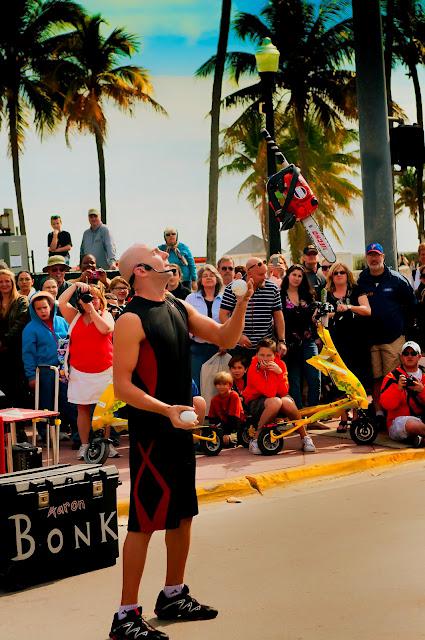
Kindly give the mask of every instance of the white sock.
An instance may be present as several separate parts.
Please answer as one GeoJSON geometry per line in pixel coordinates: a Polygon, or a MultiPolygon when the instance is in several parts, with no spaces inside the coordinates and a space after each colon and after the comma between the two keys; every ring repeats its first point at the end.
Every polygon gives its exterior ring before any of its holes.
{"type": "Polygon", "coordinates": [[[179,594],[180,594],[183,589],[184,585],[184,584],[180,584],[178,585],[164,586],[164,590],[163,588],[164,593],[167,598],[170,598],[179,594]]]}
{"type": "Polygon", "coordinates": [[[128,605],[123,605],[119,607],[118,612],[118,619],[121,620],[125,617],[128,611],[138,608],[141,610],[143,608],[137,604],[126,604],[128,605]]]}

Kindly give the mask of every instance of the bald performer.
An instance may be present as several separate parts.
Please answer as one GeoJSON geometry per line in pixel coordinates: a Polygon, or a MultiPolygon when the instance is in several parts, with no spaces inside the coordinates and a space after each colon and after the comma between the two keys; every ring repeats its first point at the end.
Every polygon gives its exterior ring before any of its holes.
{"type": "Polygon", "coordinates": [[[183,580],[189,548],[192,517],[198,512],[195,484],[195,460],[191,429],[197,426],[197,420],[187,423],[179,419],[183,410],[193,411],[192,403],[189,332],[225,349],[233,347],[241,335],[248,301],[253,292],[253,283],[249,281],[247,294],[237,300],[232,316],[223,326],[198,313],[192,306],[166,292],[166,286],[172,274],[167,252],[136,243],[123,254],[119,263],[120,274],[134,287],[135,295],[116,323],[114,338],[114,386],[117,397],[128,404],[131,488],[128,530],[123,552],[123,583],[121,607],[114,617],[110,634],[112,640],[127,639],[131,634],[152,640],[167,639],[167,635],[151,626],[142,616],[142,609],[138,602],[138,594],[151,534],[157,530],[165,530],[167,561],[165,585],[158,596],[154,611],[159,619],[207,620],[217,616],[217,609],[196,602],[183,580]]]}
{"type": "MultiPolygon", "coordinates": [[[[286,355],[285,326],[279,289],[272,281],[267,279],[267,261],[256,257],[250,257],[246,263],[247,277],[253,280],[254,292],[248,303],[245,326],[235,351],[240,352],[250,361],[255,353],[257,345],[263,338],[275,338],[278,346],[278,351],[281,356],[286,355]]],[[[236,298],[229,284],[224,291],[219,316],[222,323],[226,322],[232,315],[236,306],[236,298]]]]}

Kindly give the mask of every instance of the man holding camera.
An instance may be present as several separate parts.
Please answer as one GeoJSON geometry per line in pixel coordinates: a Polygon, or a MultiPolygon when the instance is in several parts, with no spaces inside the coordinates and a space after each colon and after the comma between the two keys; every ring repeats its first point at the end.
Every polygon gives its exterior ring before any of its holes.
{"type": "Polygon", "coordinates": [[[413,440],[417,447],[425,442],[425,424],[422,419],[425,412],[425,382],[424,371],[419,365],[421,354],[420,346],[416,342],[408,341],[403,344],[400,356],[401,365],[386,375],[383,381],[380,394],[380,403],[387,413],[387,426],[390,438],[398,441],[413,440]]]}

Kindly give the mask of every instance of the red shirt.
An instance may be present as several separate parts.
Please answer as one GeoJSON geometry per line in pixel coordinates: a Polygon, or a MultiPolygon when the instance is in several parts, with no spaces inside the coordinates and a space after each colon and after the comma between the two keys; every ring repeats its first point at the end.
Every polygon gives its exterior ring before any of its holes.
{"type": "Polygon", "coordinates": [[[254,356],[248,369],[247,381],[247,385],[243,393],[243,397],[247,403],[262,396],[269,398],[276,397],[283,397],[287,395],[289,390],[288,378],[286,365],[276,353],[274,361],[281,369],[281,374],[272,371],[268,371],[264,368],[258,368],[258,356],[254,356]]]}
{"type": "Polygon", "coordinates": [[[225,396],[215,395],[211,400],[208,416],[210,418],[217,418],[222,422],[226,422],[228,417],[233,417],[240,418],[242,413],[242,407],[241,400],[236,391],[230,390],[229,394],[225,396]]]}
{"type": "MultiPolygon", "coordinates": [[[[408,399],[408,394],[405,388],[401,390],[398,387],[398,378],[391,372],[385,376],[382,384],[379,401],[381,406],[387,411],[387,428],[390,428],[394,419],[401,416],[406,416],[415,415],[419,418],[424,410],[425,400],[425,389],[420,393],[417,394],[418,402],[415,402],[415,393],[408,399]]],[[[397,370],[400,375],[407,375],[405,371],[401,367],[397,367],[397,370]]],[[[425,383],[423,374],[420,382],[425,383]]]]}
{"type": "Polygon", "coordinates": [[[87,326],[83,320],[81,316],[72,330],[70,341],[70,365],[79,371],[86,373],[99,373],[109,369],[112,365],[113,352],[112,333],[102,334],[91,321],[87,326]]]}

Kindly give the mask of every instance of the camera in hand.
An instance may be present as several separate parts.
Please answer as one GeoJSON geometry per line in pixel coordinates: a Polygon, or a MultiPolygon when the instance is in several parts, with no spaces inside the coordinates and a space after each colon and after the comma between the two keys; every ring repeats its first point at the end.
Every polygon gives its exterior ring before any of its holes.
{"type": "Polygon", "coordinates": [[[406,379],[406,387],[411,387],[415,385],[417,381],[413,376],[407,376],[406,379]]]}
{"type": "Polygon", "coordinates": [[[94,297],[93,296],[90,292],[84,291],[86,292],[81,292],[79,289],[77,295],[77,300],[87,304],[93,301],[94,297]]]}

